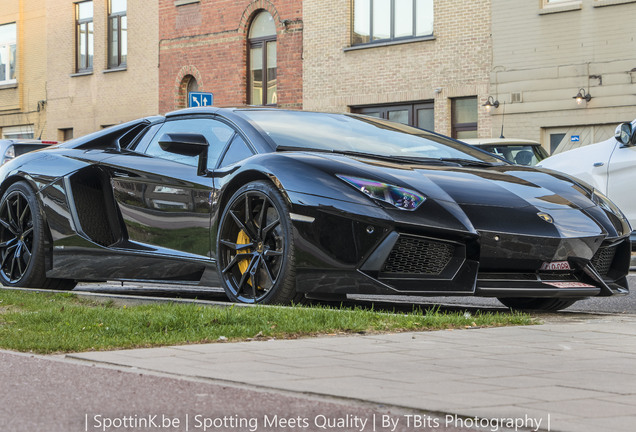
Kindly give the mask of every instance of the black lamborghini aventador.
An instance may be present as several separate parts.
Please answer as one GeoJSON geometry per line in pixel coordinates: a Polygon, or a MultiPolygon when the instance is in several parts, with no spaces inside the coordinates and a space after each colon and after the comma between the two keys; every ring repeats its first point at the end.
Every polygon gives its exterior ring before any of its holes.
{"type": "Polygon", "coordinates": [[[248,303],[287,303],[313,297],[358,294],[470,295],[496,297],[512,308],[562,309],[585,297],[627,294],[631,228],[620,210],[599,192],[571,177],[552,171],[512,165],[492,155],[438,134],[365,116],[249,108],[237,109],[195,108],[129,122],[40,151],[23,155],[0,167],[0,281],[7,286],[71,289],[78,281],[125,280],[164,282],[223,287],[231,300],[248,303]]]}

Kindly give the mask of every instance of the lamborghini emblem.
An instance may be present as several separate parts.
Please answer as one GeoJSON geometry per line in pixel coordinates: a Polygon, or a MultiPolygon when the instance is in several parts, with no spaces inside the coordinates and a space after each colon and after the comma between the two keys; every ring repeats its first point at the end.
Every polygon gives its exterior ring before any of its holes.
{"type": "Polygon", "coordinates": [[[546,213],[540,212],[541,213],[537,213],[537,214],[540,218],[546,222],[551,223],[555,222],[553,220],[553,219],[550,215],[546,213]]]}

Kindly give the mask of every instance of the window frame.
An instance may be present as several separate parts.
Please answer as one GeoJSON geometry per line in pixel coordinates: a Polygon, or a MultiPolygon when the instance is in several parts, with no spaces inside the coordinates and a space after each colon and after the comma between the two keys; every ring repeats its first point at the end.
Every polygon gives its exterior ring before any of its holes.
{"type": "Polygon", "coordinates": [[[12,25],[15,26],[15,31],[12,39],[0,40],[0,52],[3,52],[5,54],[8,61],[5,67],[5,75],[6,79],[0,81],[0,86],[17,84],[17,67],[18,63],[17,58],[18,54],[17,45],[17,39],[18,27],[17,22],[7,22],[9,23],[0,24],[0,27],[4,26],[8,26],[12,25]],[[14,48],[15,53],[14,56],[14,64],[13,68],[14,77],[10,79],[11,73],[11,57],[12,45],[14,48]]]}
{"type": "MultiPolygon", "coordinates": [[[[395,0],[390,0],[390,12],[389,17],[390,33],[389,38],[377,39],[373,40],[374,34],[373,30],[374,24],[374,0],[369,0],[369,42],[354,42],[355,24],[356,20],[355,11],[355,4],[357,0],[353,0],[351,14],[351,46],[356,47],[371,45],[383,45],[389,43],[396,43],[420,40],[429,40],[434,38],[434,31],[435,15],[433,10],[433,27],[430,33],[426,34],[418,35],[417,24],[417,0],[410,0],[412,4],[412,35],[395,37],[396,27],[395,23],[396,9],[396,4],[395,0]]],[[[430,1],[434,4],[434,0],[430,1]]]]}
{"type": "Polygon", "coordinates": [[[93,32],[94,30],[94,10],[90,18],[79,19],[79,9],[81,4],[86,3],[93,3],[93,0],[86,0],[84,1],[75,2],[75,16],[76,20],[75,25],[75,68],[76,73],[89,72],[93,70],[94,54],[91,61],[88,60],[91,49],[89,45],[89,24],[93,24],[93,32]],[[86,58],[86,65],[80,65],[80,59],[81,55],[80,50],[80,27],[85,26],[85,32],[86,38],[85,42],[86,52],[85,54],[86,58]]]}
{"type": "MultiPolygon", "coordinates": [[[[267,103],[268,97],[268,88],[267,84],[268,80],[268,45],[270,42],[274,42],[277,51],[278,47],[277,34],[276,34],[252,38],[248,37],[252,26],[258,16],[262,13],[270,13],[266,10],[262,10],[254,15],[248,30],[247,49],[247,104],[257,106],[277,106],[277,102],[269,104],[267,103]],[[261,100],[263,103],[256,105],[252,99],[252,89],[251,64],[252,50],[260,47],[262,50],[261,58],[262,70],[262,77],[261,100]]],[[[278,71],[276,73],[277,87],[278,85],[278,71]]],[[[277,55],[276,62],[276,71],[277,69],[278,57],[277,55]]],[[[278,94],[278,86],[275,93],[278,94]]]]}
{"type": "Polygon", "coordinates": [[[478,105],[475,113],[476,119],[476,122],[455,123],[456,119],[454,117],[454,111],[455,105],[458,100],[463,100],[474,99],[478,104],[478,100],[477,96],[465,96],[463,97],[451,98],[451,137],[455,139],[459,139],[457,132],[466,132],[473,131],[478,132],[479,116],[478,109],[478,105]]]}
{"type": "MultiPolygon", "coordinates": [[[[112,0],[108,0],[108,22],[107,29],[108,27],[107,59],[107,69],[125,69],[127,66],[127,53],[126,56],[126,61],[122,63],[122,32],[121,21],[123,17],[127,17],[127,2],[126,5],[126,9],[123,11],[112,13],[112,0]],[[117,21],[117,64],[111,63],[111,54],[113,46],[113,22],[117,21]]],[[[128,30],[128,26],[126,27],[126,34],[128,30]]],[[[126,39],[126,48],[127,46],[127,37],[126,39]]]]}
{"type": "MultiPolygon", "coordinates": [[[[389,112],[399,110],[408,110],[408,115],[409,119],[407,125],[423,129],[423,127],[418,124],[418,112],[424,109],[433,111],[433,117],[435,112],[434,100],[421,100],[423,101],[403,102],[391,104],[380,104],[357,106],[351,106],[351,112],[364,115],[368,115],[368,113],[379,112],[379,118],[389,120],[389,112]]],[[[434,131],[434,126],[433,129],[425,129],[427,130],[434,131]]]]}

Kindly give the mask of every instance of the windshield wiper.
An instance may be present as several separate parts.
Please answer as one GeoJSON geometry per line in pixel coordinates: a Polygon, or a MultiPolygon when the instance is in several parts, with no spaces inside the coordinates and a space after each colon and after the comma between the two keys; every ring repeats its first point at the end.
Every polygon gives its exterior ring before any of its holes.
{"type": "Polygon", "coordinates": [[[443,160],[438,158],[416,157],[385,155],[375,154],[362,152],[332,149],[324,149],[289,146],[279,146],[275,149],[278,151],[294,151],[315,152],[319,152],[352,156],[389,161],[394,162],[423,163],[445,164],[443,160]]]}
{"type": "Polygon", "coordinates": [[[458,158],[440,158],[441,161],[448,162],[456,163],[462,166],[480,166],[489,167],[497,165],[502,165],[505,163],[490,162],[477,160],[458,158]]]}

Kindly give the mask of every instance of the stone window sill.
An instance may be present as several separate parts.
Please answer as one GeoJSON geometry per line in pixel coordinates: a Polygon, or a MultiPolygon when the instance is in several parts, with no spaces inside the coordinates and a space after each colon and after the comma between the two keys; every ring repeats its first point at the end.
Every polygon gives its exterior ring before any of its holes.
{"type": "Polygon", "coordinates": [[[200,3],[200,0],[175,0],[174,2],[174,6],[177,7],[195,3],[200,3]]]}
{"type": "Polygon", "coordinates": [[[93,74],[93,71],[91,70],[85,70],[87,71],[83,71],[71,74],[70,76],[73,77],[88,76],[93,74]]]}
{"type": "Polygon", "coordinates": [[[538,11],[539,15],[543,15],[564,12],[573,11],[582,9],[582,5],[580,1],[575,2],[562,4],[558,5],[546,6],[538,11]]]}
{"type": "Polygon", "coordinates": [[[127,67],[125,66],[121,67],[106,69],[101,72],[105,74],[109,73],[125,71],[127,70],[127,67]]]}
{"type": "Polygon", "coordinates": [[[356,45],[342,48],[344,52],[351,51],[381,47],[397,45],[419,42],[424,41],[429,41],[437,39],[434,36],[430,35],[428,36],[416,37],[412,38],[395,40],[390,40],[382,42],[375,42],[356,45]]]}
{"type": "Polygon", "coordinates": [[[2,89],[6,89],[17,88],[18,86],[17,80],[12,82],[10,82],[0,83],[0,90],[2,89]]]}
{"type": "Polygon", "coordinates": [[[631,3],[635,3],[636,1],[636,0],[596,0],[594,3],[594,7],[600,7],[616,5],[631,3]]]}

